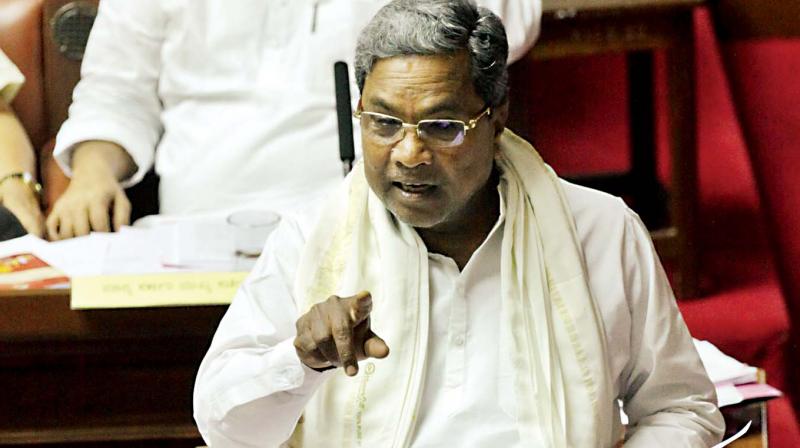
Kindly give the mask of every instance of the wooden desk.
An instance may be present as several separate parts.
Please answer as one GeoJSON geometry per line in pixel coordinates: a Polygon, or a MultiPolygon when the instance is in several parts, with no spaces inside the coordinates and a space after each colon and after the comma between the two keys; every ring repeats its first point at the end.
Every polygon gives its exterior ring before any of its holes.
{"type": "Polygon", "coordinates": [[[761,402],[751,403],[723,408],[723,414],[728,427],[726,430],[726,438],[734,434],[744,426],[749,421],[753,422],[751,427],[745,435],[741,438],[729,445],[732,448],[768,448],[768,439],[766,402],[761,402]]]}
{"type": "MultiPolygon", "coordinates": [[[[631,171],[581,179],[582,183],[632,199],[633,206],[651,230],[661,257],[677,262],[672,285],[680,298],[697,295],[698,275],[698,257],[696,240],[697,204],[697,156],[692,8],[701,4],[702,0],[543,0],[544,14],[540,39],[528,55],[510,67],[512,81],[525,80],[525,73],[533,72],[536,61],[548,59],[624,51],[628,55],[630,102],[631,171]],[[655,148],[655,128],[653,82],[653,54],[654,50],[665,50],[668,62],[669,116],[672,168],[672,177],[668,208],[664,203],[665,191],[657,179],[655,148]]],[[[513,101],[513,91],[526,88],[523,82],[511,85],[512,93],[510,127],[525,136],[526,131],[520,120],[529,114],[529,108],[513,101]]]]}
{"type": "Polygon", "coordinates": [[[192,418],[192,389],[197,369],[226,306],[179,308],[79,311],[70,311],[68,294],[62,291],[0,296],[0,382],[5,392],[0,403],[0,446],[26,446],[52,444],[79,447],[88,446],[141,446],[147,442],[159,447],[193,447],[202,444],[192,418]]]}
{"type": "MultiPolygon", "coordinates": [[[[730,445],[731,448],[768,448],[768,440],[767,401],[760,401],[756,402],[744,403],[721,409],[726,423],[726,438],[736,433],[749,421],[753,422],[752,426],[744,436],[730,445]]],[[[758,370],[758,383],[766,383],[765,372],[761,369],[758,370]]]]}
{"type": "MultiPolygon", "coordinates": [[[[127,447],[192,448],[202,444],[192,418],[192,390],[196,371],[226,306],[150,309],[70,311],[68,295],[64,291],[24,293],[0,294],[0,383],[6,392],[0,402],[0,447],[62,446],[69,447],[127,447]]],[[[730,446],[741,448],[766,448],[766,406],[764,402],[727,408],[724,413],[729,427],[736,432],[747,420],[755,420],[749,435],[730,446]]]]}

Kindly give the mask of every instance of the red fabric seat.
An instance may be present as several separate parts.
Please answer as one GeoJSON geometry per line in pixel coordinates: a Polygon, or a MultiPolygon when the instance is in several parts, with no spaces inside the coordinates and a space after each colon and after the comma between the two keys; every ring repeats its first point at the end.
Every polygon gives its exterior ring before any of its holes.
{"type": "Polygon", "coordinates": [[[790,401],[788,397],[783,397],[772,400],[768,404],[768,422],[769,446],[772,448],[795,448],[800,446],[800,427],[797,423],[797,417],[790,401]]]}
{"type": "MultiPolygon", "coordinates": [[[[800,184],[791,177],[800,170],[800,146],[793,162],[783,164],[775,157],[756,158],[755,174],[735,113],[719,50],[707,13],[701,9],[696,17],[697,57],[698,149],[702,269],[700,297],[678,303],[694,337],[711,341],[727,353],[766,371],[768,382],[788,393],[787,367],[798,368],[797,359],[787,359],[786,349],[790,328],[790,318],[764,221],[764,209],[794,216],[780,223],[798,225],[782,227],[791,234],[785,251],[795,251],[796,267],[800,261],[800,184]],[[762,177],[779,174],[780,186],[774,181],[769,188],[792,192],[793,200],[762,208],[757,186],[761,186],[762,177]]],[[[540,152],[559,172],[568,174],[627,169],[628,159],[625,59],[619,55],[538,62],[523,76],[512,76],[512,101],[526,101],[532,114],[522,120],[540,152]]],[[[788,398],[779,398],[768,404],[770,447],[793,448],[800,446],[800,428],[788,398]]],[[[662,78],[657,84],[658,127],[660,174],[665,181],[669,173],[665,111],[667,100],[664,79],[664,60],[657,58],[657,74],[662,78]]],[[[773,71],[776,77],[758,80],[772,82],[778,92],[781,84],[796,78],[800,70],[799,50],[793,57],[793,68],[773,71]]],[[[771,105],[772,95],[766,95],[758,106],[751,108],[755,119],[761,108],[771,105]]],[[[781,102],[780,108],[800,110],[800,97],[792,103],[781,102]]],[[[766,63],[760,59],[745,60],[741,64],[766,63]]],[[[800,270],[794,268],[793,273],[800,281],[800,270]]],[[[758,90],[748,84],[745,89],[758,90]]],[[[776,233],[769,224],[770,235],[776,233]]],[[[800,118],[794,122],[800,129],[800,118]]],[[[800,142],[799,134],[792,141],[800,142]]]]}
{"type": "MultiPolygon", "coordinates": [[[[723,48],[731,83],[731,87],[751,157],[755,176],[761,197],[768,230],[775,256],[777,269],[790,318],[795,325],[800,325],[800,226],[800,183],[796,180],[800,169],[800,52],[800,38],[792,39],[726,44],[723,48]]],[[[795,387],[796,408],[800,408],[800,390],[797,386],[800,364],[794,358],[791,363],[794,368],[787,373],[794,378],[786,384],[795,387]]],[[[795,334],[790,336],[789,342],[794,350],[800,346],[800,330],[795,328],[795,334]]]]}
{"type": "Polygon", "coordinates": [[[783,365],[783,356],[788,328],[788,323],[780,291],[775,283],[765,283],[752,285],[711,295],[698,300],[680,302],[679,306],[689,329],[694,337],[711,341],[723,351],[746,363],[759,366],[765,369],[769,383],[781,389],[785,388],[783,365]]]}

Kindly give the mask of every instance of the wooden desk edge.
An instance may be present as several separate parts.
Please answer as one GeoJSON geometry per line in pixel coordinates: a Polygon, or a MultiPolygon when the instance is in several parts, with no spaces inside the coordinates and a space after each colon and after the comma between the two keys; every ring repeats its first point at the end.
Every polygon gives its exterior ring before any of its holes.
{"type": "Polygon", "coordinates": [[[689,7],[701,6],[706,2],[703,0],[607,0],[603,1],[593,0],[543,0],[543,15],[552,15],[562,11],[568,11],[572,14],[582,11],[616,11],[630,9],[689,7]]]}

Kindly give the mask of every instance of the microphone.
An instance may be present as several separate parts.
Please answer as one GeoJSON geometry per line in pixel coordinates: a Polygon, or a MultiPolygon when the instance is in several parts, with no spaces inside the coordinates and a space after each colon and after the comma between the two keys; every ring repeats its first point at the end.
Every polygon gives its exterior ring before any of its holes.
{"type": "Polygon", "coordinates": [[[338,61],[334,63],[334,73],[336,104],[338,123],[339,149],[340,158],[342,162],[343,170],[345,176],[351,171],[355,157],[353,134],[351,100],[349,80],[348,67],[346,63],[342,61],[338,61]]]}

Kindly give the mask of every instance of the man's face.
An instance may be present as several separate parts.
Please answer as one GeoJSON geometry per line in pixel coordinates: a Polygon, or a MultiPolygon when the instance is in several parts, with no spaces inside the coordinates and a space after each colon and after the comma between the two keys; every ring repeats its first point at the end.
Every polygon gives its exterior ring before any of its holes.
{"type": "MultiPolygon", "coordinates": [[[[444,147],[421,140],[413,128],[406,128],[404,137],[392,144],[381,143],[362,125],[362,138],[366,177],[371,188],[393,214],[402,221],[414,227],[440,231],[461,230],[476,213],[492,212],[485,209],[481,193],[494,186],[488,185],[494,162],[496,136],[503,127],[503,113],[498,114],[493,110],[491,115],[480,118],[476,127],[468,131],[458,146],[444,147]]],[[[423,119],[454,119],[466,122],[480,114],[487,106],[475,91],[469,72],[469,57],[465,51],[454,55],[416,56],[399,56],[378,60],[365,81],[361,102],[363,111],[389,115],[414,124],[423,119]]]]}

